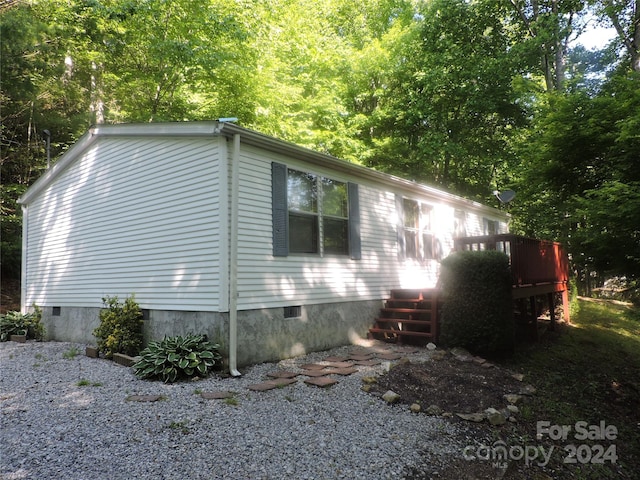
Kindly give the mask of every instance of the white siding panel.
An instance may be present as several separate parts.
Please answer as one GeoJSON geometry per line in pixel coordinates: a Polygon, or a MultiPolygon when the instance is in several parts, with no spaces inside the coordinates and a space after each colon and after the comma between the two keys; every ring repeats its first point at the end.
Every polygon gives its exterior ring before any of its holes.
{"type": "MultiPolygon", "coordinates": [[[[398,262],[395,203],[394,193],[360,184],[360,192],[362,260],[352,260],[346,256],[293,255],[286,257],[272,257],[271,193],[271,160],[284,163],[293,168],[309,170],[304,164],[296,160],[243,147],[241,158],[241,172],[252,172],[241,177],[240,190],[240,228],[238,277],[239,287],[239,309],[265,308],[295,304],[310,304],[377,299],[387,297],[390,289],[399,287],[406,272],[404,262],[398,262]]],[[[344,178],[331,171],[325,171],[316,167],[310,171],[339,180],[359,182],[357,178],[344,178]]]]}
{"type": "Polygon", "coordinates": [[[104,138],[97,141],[30,205],[27,245],[27,304],[70,306],[101,306],[101,298],[106,295],[126,296],[133,293],[144,308],[217,311],[220,299],[219,210],[219,138],[155,138],[149,139],[123,138],[104,138]]]}
{"type": "MultiPolygon", "coordinates": [[[[411,260],[400,260],[398,253],[397,217],[394,192],[381,185],[363,183],[358,177],[348,177],[318,166],[310,167],[300,160],[262,151],[243,145],[241,154],[239,208],[238,308],[243,309],[266,308],[288,305],[313,304],[329,302],[366,300],[386,298],[392,288],[421,288],[435,286],[439,273],[440,263],[434,260],[425,265],[411,260]],[[302,171],[308,171],[342,181],[351,181],[359,184],[362,258],[355,261],[346,256],[290,255],[286,257],[272,256],[271,167],[272,160],[302,171]]],[[[434,232],[447,256],[453,247],[455,208],[436,197],[416,199],[433,204],[434,232]]],[[[466,212],[468,234],[482,235],[483,219],[473,212],[466,212]]]]}

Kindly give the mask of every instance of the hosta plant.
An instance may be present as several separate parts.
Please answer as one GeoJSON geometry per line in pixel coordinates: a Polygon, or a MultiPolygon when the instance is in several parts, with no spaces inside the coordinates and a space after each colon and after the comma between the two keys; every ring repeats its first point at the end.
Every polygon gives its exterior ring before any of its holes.
{"type": "Polygon", "coordinates": [[[139,378],[160,379],[166,383],[171,383],[183,378],[200,377],[206,376],[213,370],[220,366],[222,357],[219,353],[219,345],[209,342],[205,335],[186,335],[188,336],[166,337],[161,341],[150,342],[148,346],[140,353],[141,359],[133,365],[135,373],[139,378]]]}
{"type": "Polygon", "coordinates": [[[34,311],[30,313],[24,313],[13,311],[8,312],[0,316],[0,341],[7,341],[11,335],[26,335],[28,339],[43,340],[45,332],[44,325],[41,323],[42,311],[35,303],[33,306],[34,311]]]}

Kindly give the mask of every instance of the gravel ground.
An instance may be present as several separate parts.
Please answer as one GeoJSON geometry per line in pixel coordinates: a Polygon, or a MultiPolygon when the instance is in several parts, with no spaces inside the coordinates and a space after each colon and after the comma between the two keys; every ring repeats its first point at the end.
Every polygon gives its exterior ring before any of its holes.
{"type": "Polygon", "coordinates": [[[266,363],[247,368],[239,378],[210,377],[205,379],[168,385],[137,379],[130,369],[104,359],[90,359],[84,355],[85,345],[58,342],[26,343],[0,343],[0,478],[5,479],[338,479],[399,479],[417,467],[427,478],[453,457],[459,457],[464,446],[470,444],[461,427],[434,417],[411,413],[406,406],[388,405],[380,399],[361,390],[362,377],[380,374],[386,366],[358,367],[359,371],[347,377],[334,377],[340,382],[328,388],[309,386],[301,380],[292,385],[265,392],[251,392],[246,386],[267,380],[267,373],[280,369],[295,370],[299,365],[321,361],[328,356],[346,354],[353,347],[343,347],[276,363],[266,363]],[[233,391],[235,401],[204,400],[199,392],[233,391]],[[163,400],[151,403],[127,401],[129,395],[162,394],[163,400]]]}

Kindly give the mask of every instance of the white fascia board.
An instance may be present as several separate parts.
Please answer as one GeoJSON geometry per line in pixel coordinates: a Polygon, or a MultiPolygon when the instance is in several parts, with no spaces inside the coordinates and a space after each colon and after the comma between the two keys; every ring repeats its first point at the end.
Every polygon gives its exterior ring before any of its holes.
{"type": "Polygon", "coordinates": [[[219,133],[222,123],[215,121],[199,121],[197,122],[178,122],[156,123],[126,124],[101,124],[90,128],[94,135],[106,137],[126,137],[175,136],[185,136],[189,137],[206,136],[211,136],[219,133]]]}
{"type": "Polygon", "coordinates": [[[50,184],[76,159],[83,154],[86,149],[96,141],[96,137],[91,130],[86,133],[45,172],[42,176],[37,179],[17,201],[17,203],[25,205],[30,203],[36,196],[50,184]]]}
{"type": "Polygon", "coordinates": [[[140,137],[163,136],[211,136],[219,132],[220,122],[174,122],[168,123],[122,124],[102,124],[91,127],[76,143],[55,162],[53,166],[42,175],[18,200],[18,204],[28,204],[44,189],[56,179],[71,163],[85,152],[87,148],[100,137],[140,137]]]}
{"type": "Polygon", "coordinates": [[[198,121],[193,122],[142,123],[138,124],[101,124],[93,127],[67,152],[56,163],[52,168],[29,188],[19,199],[18,203],[26,204],[51,182],[98,137],[129,137],[180,136],[191,137],[221,135],[232,138],[234,134],[241,134],[241,142],[297,158],[313,164],[389,186],[393,191],[408,191],[430,196],[456,206],[507,220],[510,216],[498,209],[450,193],[433,187],[408,180],[356,164],[254,131],[231,123],[215,121],[198,121]]]}

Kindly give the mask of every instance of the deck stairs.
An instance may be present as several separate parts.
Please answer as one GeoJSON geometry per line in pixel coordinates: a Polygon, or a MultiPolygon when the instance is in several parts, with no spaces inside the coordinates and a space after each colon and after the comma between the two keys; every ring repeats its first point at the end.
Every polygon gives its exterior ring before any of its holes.
{"type": "Polygon", "coordinates": [[[396,289],[391,291],[391,296],[385,302],[384,308],[380,310],[380,315],[375,321],[375,325],[369,329],[370,337],[388,342],[419,344],[424,344],[437,341],[438,331],[438,289],[396,289]]]}

